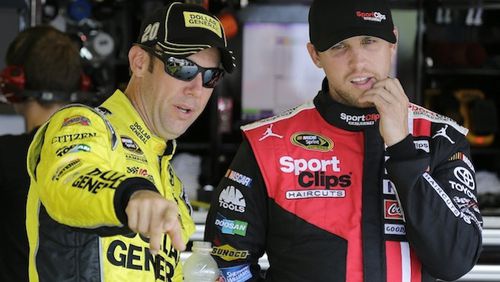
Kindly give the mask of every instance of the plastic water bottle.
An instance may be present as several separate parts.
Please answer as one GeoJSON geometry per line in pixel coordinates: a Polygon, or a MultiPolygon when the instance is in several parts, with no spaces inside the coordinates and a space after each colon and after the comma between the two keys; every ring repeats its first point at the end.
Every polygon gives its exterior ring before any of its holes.
{"type": "Polygon", "coordinates": [[[216,281],[219,277],[219,270],[217,265],[215,261],[211,255],[212,248],[210,242],[200,241],[194,241],[193,243],[191,256],[186,260],[183,266],[184,280],[186,282],[212,282],[216,281]]]}

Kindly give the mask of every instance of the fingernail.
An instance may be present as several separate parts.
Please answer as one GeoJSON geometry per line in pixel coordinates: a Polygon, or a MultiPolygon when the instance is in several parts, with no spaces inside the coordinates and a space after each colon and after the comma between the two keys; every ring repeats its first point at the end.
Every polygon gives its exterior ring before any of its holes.
{"type": "Polygon", "coordinates": [[[155,256],[159,253],[157,252],[159,251],[150,249],[150,253],[154,256],[155,256]]]}

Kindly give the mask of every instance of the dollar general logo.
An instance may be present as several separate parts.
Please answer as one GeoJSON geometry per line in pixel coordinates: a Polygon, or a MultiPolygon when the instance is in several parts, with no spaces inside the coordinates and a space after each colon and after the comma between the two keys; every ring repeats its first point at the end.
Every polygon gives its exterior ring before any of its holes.
{"type": "Polygon", "coordinates": [[[198,27],[207,29],[213,32],[222,38],[222,35],[221,26],[218,20],[214,18],[204,14],[195,12],[189,12],[185,11],[183,14],[184,15],[185,25],[187,27],[198,27]]]}

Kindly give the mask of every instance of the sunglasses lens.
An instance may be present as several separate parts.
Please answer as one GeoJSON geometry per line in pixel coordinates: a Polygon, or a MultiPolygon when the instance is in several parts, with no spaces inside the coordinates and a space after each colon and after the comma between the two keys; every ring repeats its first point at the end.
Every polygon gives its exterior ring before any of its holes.
{"type": "Polygon", "coordinates": [[[186,60],[170,57],[165,64],[165,71],[169,74],[178,79],[186,81],[192,80],[196,76],[198,72],[198,67],[192,63],[186,60]]]}
{"type": "Polygon", "coordinates": [[[209,88],[214,88],[223,75],[223,71],[222,71],[218,69],[206,69],[204,73],[203,74],[203,86],[209,88]]]}
{"type": "Polygon", "coordinates": [[[214,88],[217,83],[222,77],[224,72],[221,69],[215,68],[204,69],[193,62],[187,59],[183,59],[172,57],[167,59],[165,66],[165,71],[169,74],[178,79],[185,81],[189,81],[195,78],[198,73],[202,73],[203,82],[203,86],[209,88],[214,88]]]}

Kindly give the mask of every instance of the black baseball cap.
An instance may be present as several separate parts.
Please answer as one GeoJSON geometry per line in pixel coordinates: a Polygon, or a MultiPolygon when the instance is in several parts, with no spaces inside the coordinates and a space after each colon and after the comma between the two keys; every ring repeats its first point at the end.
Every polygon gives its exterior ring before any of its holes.
{"type": "Polygon", "coordinates": [[[318,51],[323,52],[330,48],[334,45],[350,37],[367,35],[377,37],[385,40],[391,43],[396,43],[396,37],[394,33],[394,26],[391,13],[386,0],[349,0],[345,1],[331,0],[314,0],[311,5],[309,12],[309,31],[310,41],[318,51]]]}
{"type": "Polygon", "coordinates": [[[178,2],[174,2],[165,7],[155,10],[152,14],[145,18],[141,26],[140,32],[137,44],[158,49],[169,55],[180,58],[184,58],[208,48],[218,48],[220,52],[222,65],[226,72],[231,73],[235,66],[235,60],[231,51],[227,49],[227,43],[225,33],[221,23],[218,19],[201,6],[194,4],[186,4],[178,2]]]}

